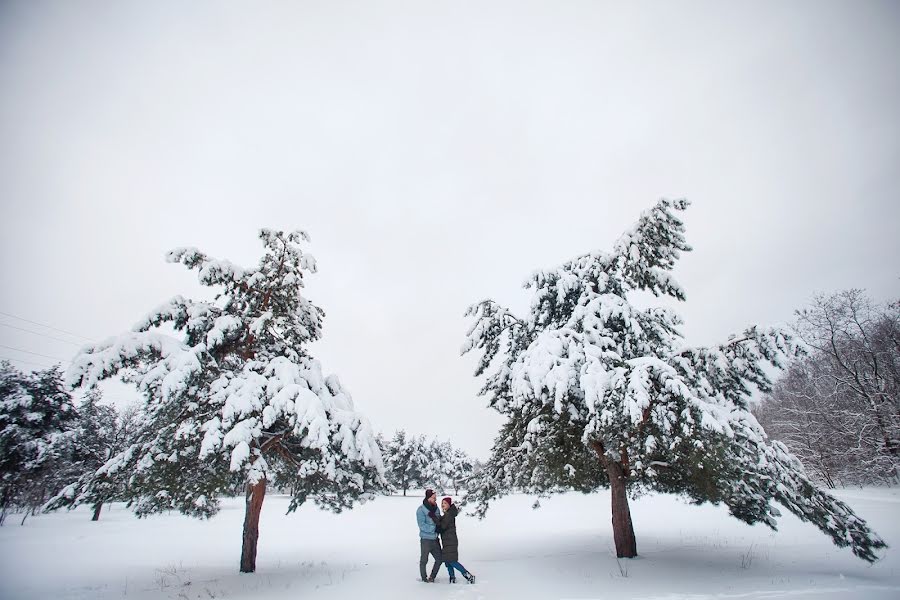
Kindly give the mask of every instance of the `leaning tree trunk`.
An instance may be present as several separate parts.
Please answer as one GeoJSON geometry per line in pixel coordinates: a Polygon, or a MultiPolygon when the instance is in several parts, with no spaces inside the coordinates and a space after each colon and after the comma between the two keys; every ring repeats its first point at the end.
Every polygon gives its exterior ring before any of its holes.
{"type": "Polygon", "coordinates": [[[240,571],[246,573],[255,572],[255,568],[259,530],[259,519],[266,489],[266,480],[263,476],[257,483],[247,485],[245,518],[243,532],[243,538],[240,571]]]}
{"type": "Polygon", "coordinates": [[[592,446],[596,452],[601,463],[607,473],[610,484],[613,534],[616,548],[616,554],[618,558],[632,558],[637,556],[636,543],[627,495],[625,469],[621,463],[606,456],[603,446],[598,442],[594,442],[592,446]]]}
{"type": "Polygon", "coordinates": [[[93,510],[92,521],[98,521],[101,511],[103,505],[103,501],[99,501],[94,505],[93,510]]]}

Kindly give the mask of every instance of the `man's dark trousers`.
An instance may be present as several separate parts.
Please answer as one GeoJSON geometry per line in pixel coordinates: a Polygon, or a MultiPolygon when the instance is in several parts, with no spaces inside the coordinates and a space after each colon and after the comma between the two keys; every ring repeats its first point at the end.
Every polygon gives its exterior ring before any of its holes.
{"type": "Polygon", "coordinates": [[[443,562],[441,545],[438,539],[428,539],[420,538],[421,553],[420,558],[420,574],[422,579],[426,580],[426,568],[429,554],[433,555],[435,562],[431,574],[431,580],[436,577],[443,562]]]}

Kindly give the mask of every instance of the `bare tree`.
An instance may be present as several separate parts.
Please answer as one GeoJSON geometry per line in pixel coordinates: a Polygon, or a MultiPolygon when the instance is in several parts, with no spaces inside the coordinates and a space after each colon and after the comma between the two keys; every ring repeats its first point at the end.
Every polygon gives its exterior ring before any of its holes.
{"type": "Polygon", "coordinates": [[[807,356],[793,364],[786,375],[755,412],[770,436],[785,442],[817,479],[832,487],[837,485],[896,482],[900,473],[900,301],[878,306],[863,291],[854,289],[826,296],[817,296],[808,308],[797,312],[796,332],[811,350],[807,356]]]}

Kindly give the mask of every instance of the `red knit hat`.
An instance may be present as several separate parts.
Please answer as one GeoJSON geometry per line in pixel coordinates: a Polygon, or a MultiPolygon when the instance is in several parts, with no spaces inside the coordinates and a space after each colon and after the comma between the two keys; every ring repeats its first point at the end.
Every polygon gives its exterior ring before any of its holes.
{"type": "Polygon", "coordinates": [[[444,501],[448,503],[448,505],[453,505],[452,498],[448,496],[449,497],[444,497],[442,500],[443,503],[444,501]]]}

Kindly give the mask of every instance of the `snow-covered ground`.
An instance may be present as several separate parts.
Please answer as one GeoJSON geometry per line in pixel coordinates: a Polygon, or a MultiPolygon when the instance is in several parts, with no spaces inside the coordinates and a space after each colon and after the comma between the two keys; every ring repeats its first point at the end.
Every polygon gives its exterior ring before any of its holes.
{"type": "Polygon", "coordinates": [[[155,598],[192,599],[229,598],[279,599],[318,598],[651,598],[661,600],[720,598],[900,599],[900,489],[854,489],[837,491],[892,547],[873,566],[836,547],[815,528],[785,513],[777,534],[761,526],[750,527],[728,517],[724,507],[693,507],[671,496],[647,496],[632,502],[640,558],[617,561],[612,550],[608,494],[569,494],[543,501],[541,510],[531,510],[532,499],[516,495],[495,503],[484,522],[464,515],[458,519],[461,562],[478,576],[476,585],[449,585],[444,570],[437,585],[418,582],[418,544],[414,513],[419,497],[385,497],[338,516],[309,506],[286,516],[287,498],[270,494],[263,507],[257,574],[238,574],[243,509],[241,499],[226,500],[222,512],[207,522],[171,514],[138,520],[120,504],[105,510],[99,522],[90,522],[88,509],[29,518],[21,528],[13,515],[0,530],[0,599],[155,598]]]}

